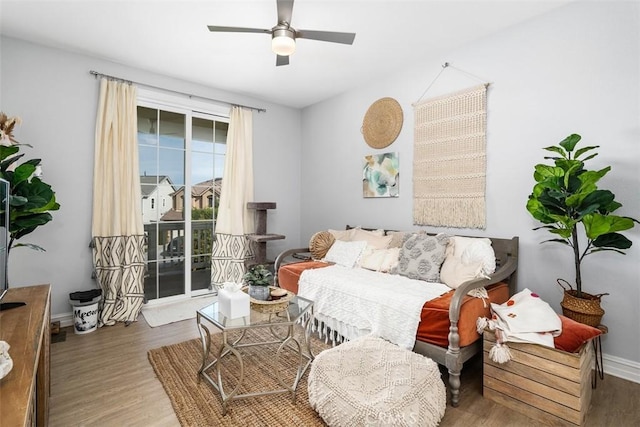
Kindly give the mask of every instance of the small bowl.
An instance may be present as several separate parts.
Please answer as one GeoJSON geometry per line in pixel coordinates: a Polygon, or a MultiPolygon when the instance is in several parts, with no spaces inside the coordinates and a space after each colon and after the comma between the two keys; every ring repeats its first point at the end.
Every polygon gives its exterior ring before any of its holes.
{"type": "Polygon", "coordinates": [[[285,296],[287,296],[287,291],[284,289],[280,288],[276,288],[271,290],[270,295],[273,300],[276,300],[285,296]]]}

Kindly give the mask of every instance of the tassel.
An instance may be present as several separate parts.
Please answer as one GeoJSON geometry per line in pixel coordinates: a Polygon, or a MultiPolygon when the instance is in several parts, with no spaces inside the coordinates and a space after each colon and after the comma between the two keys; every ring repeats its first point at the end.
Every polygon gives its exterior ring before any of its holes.
{"type": "Polygon", "coordinates": [[[512,357],[508,346],[505,344],[496,343],[496,345],[492,347],[489,353],[489,356],[494,362],[502,364],[510,361],[512,357]]]}
{"type": "Polygon", "coordinates": [[[477,288],[473,289],[468,292],[468,295],[477,298],[481,298],[483,301],[484,308],[487,308],[487,300],[489,297],[486,288],[482,287],[481,288],[477,288]]]}
{"type": "Polygon", "coordinates": [[[477,321],[476,322],[476,328],[478,335],[482,335],[484,331],[489,325],[488,319],[484,317],[478,317],[477,321]]]}

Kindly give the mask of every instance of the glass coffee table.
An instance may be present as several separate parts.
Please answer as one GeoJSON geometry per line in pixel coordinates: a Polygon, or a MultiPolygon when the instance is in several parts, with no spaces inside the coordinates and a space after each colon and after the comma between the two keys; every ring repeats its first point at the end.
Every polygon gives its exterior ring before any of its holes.
{"type": "Polygon", "coordinates": [[[196,321],[202,342],[202,363],[198,373],[198,380],[202,377],[221,395],[223,415],[226,415],[227,405],[232,400],[251,397],[282,393],[290,393],[294,402],[298,383],[310,365],[314,357],[310,347],[310,324],[313,308],[313,301],[295,295],[283,311],[273,314],[263,313],[252,308],[249,316],[232,319],[226,317],[218,311],[218,301],[197,311],[196,321]],[[239,390],[245,379],[245,361],[241,349],[245,347],[277,345],[278,345],[274,360],[280,360],[283,350],[290,349],[297,353],[298,368],[292,385],[286,384],[279,369],[274,370],[281,389],[239,394],[239,390]],[[224,389],[221,365],[229,354],[235,356],[239,363],[239,369],[237,383],[230,392],[224,389]],[[242,342],[247,331],[266,327],[269,331],[269,340],[242,342]],[[211,324],[222,331],[222,340],[220,345],[214,349],[213,360],[209,360],[211,349],[211,335],[206,323],[211,324]],[[302,340],[294,336],[294,327],[299,324],[303,329],[302,340]],[[213,377],[207,372],[214,370],[213,377]]]}

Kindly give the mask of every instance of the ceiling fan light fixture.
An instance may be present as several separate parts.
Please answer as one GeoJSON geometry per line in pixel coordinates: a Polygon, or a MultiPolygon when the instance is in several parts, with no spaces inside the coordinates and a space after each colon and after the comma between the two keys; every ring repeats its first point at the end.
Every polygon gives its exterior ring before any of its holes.
{"type": "Polygon", "coordinates": [[[292,30],[287,28],[288,29],[277,29],[273,30],[272,37],[272,51],[276,54],[280,56],[288,56],[294,53],[296,46],[295,38],[294,34],[292,30]]]}

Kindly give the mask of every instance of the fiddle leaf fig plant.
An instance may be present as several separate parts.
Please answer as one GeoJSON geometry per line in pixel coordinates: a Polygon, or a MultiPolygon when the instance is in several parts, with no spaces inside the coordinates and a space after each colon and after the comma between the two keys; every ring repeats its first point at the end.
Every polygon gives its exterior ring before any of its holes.
{"type": "Polygon", "coordinates": [[[40,246],[28,243],[16,243],[17,240],[32,232],[38,227],[47,223],[53,219],[50,211],[58,210],[60,206],[56,200],[55,194],[50,185],[41,180],[42,171],[39,159],[33,159],[18,163],[24,157],[24,153],[19,153],[21,146],[31,147],[27,144],[20,144],[14,139],[13,132],[14,126],[21,121],[16,117],[7,117],[4,113],[0,113],[0,178],[9,182],[9,227],[10,239],[8,251],[15,247],[23,246],[38,250],[45,251],[40,246]]]}
{"type": "Polygon", "coordinates": [[[577,134],[572,134],[555,146],[543,148],[558,155],[543,158],[553,161],[553,165],[539,164],[535,166],[534,178],[536,182],[527,202],[527,209],[534,218],[545,225],[535,228],[549,231],[555,237],[543,242],[555,242],[571,247],[574,255],[576,296],[582,298],[581,264],[585,257],[594,253],[604,251],[611,251],[625,255],[624,251],[632,246],[632,242],[619,232],[631,229],[638,221],[633,218],[611,214],[623,205],[616,201],[614,193],[608,190],[598,188],[597,184],[611,169],[610,165],[600,170],[585,170],[585,162],[597,156],[594,150],[600,146],[588,146],[575,150],[581,136],[577,134]],[[580,250],[580,239],[585,245],[584,249],[580,250]]]}

